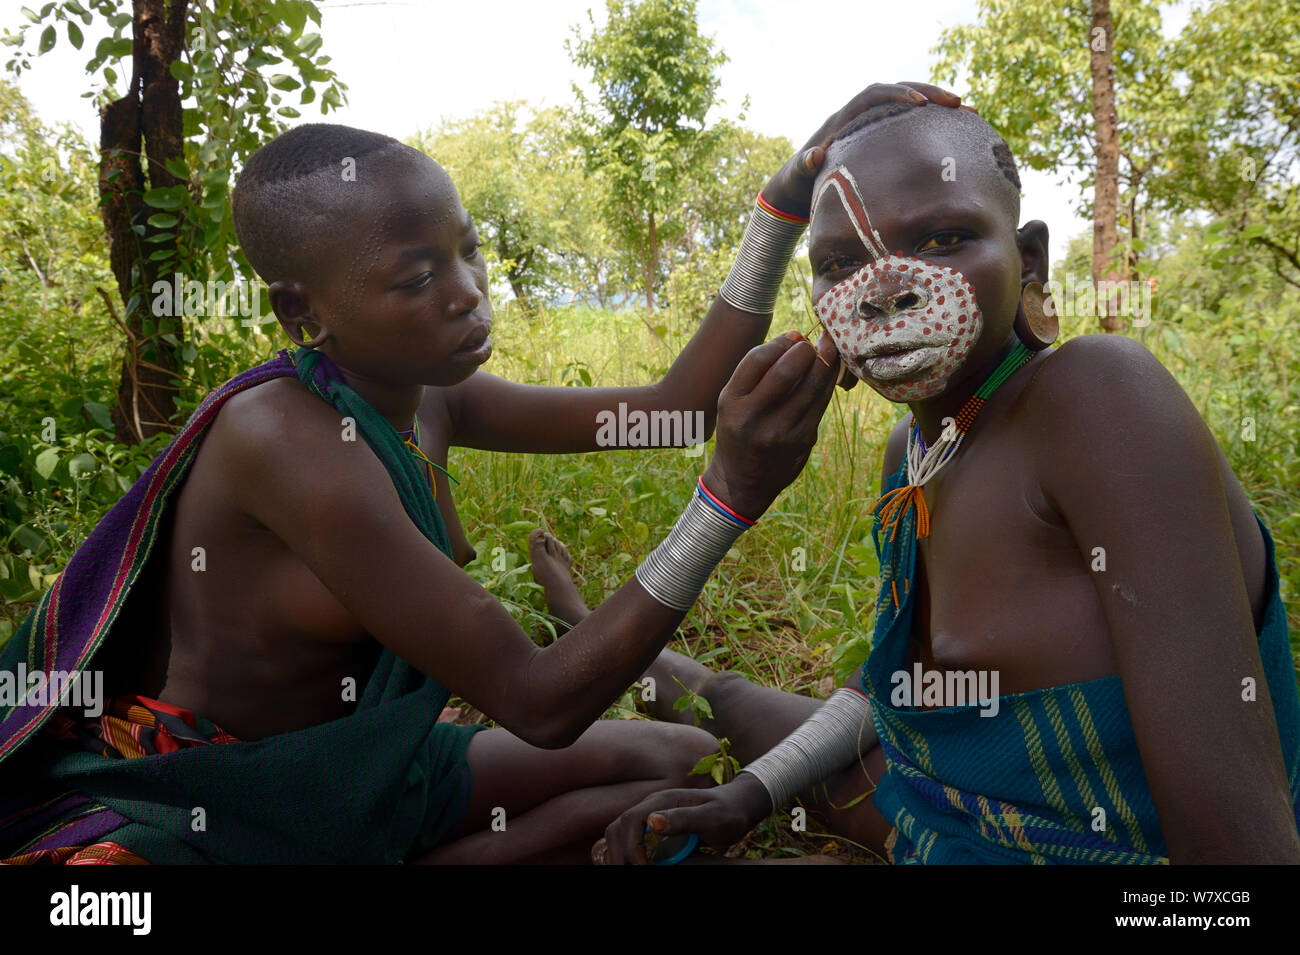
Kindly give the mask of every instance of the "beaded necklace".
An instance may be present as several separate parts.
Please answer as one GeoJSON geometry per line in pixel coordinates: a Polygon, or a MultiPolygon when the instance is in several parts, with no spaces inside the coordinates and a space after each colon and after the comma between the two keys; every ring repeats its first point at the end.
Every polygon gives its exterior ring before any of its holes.
{"type": "Polygon", "coordinates": [[[904,515],[915,508],[916,519],[913,525],[917,540],[929,536],[930,516],[923,489],[953,456],[989,397],[1016,371],[1032,357],[1033,352],[1019,341],[1016,346],[1001,362],[964,405],[933,446],[926,447],[917,423],[909,430],[906,457],[908,483],[881,495],[871,511],[880,518],[882,530],[888,531],[892,542],[904,515]]]}
{"type": "Polygon", "coordinates": [[[435,468],[443,473],[454,483],[458,485],[460,482],[444,468],[431,460],[420,448],[420,436],[419,421],[418,417],[413,420],[412,429],[397,432],[404,442],[407,448],[415,455],[427,477],[435,500],[437,491],[433,470],[435,468]]]}

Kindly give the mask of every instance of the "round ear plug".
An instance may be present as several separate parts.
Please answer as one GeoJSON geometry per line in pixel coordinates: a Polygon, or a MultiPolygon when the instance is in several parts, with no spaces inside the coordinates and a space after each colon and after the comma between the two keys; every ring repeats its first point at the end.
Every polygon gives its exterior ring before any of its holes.
{"type": "Polygon", "coordinates": [[[1034,351],[1040,351],[1051,345],[1059,335],[1059,323],[1053,301],[1040,282],[1029,282],[1023,288],[1020,304],[1014,323],[1015,332],[1025,346],[1034,351]]]}

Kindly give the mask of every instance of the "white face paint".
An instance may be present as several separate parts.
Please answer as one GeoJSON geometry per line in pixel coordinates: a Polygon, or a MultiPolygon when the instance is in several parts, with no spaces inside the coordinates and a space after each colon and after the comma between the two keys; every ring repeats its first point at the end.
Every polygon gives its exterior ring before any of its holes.
{"type": "Polygon", "coordinates": [[[959,271],[914,258],[886,254],[884,244],[870,223],[855,180],[842,165],[829,174],[813,204],[814,211],[827,188],[835,188],[866,249],[869,261],[847,278],[832,286],[813,305],[823,327],[831,336],[846,366],[876,391],[893,402],[919,401],[942,393],[981,335],[982,319],[973,288],[959,271]]]}

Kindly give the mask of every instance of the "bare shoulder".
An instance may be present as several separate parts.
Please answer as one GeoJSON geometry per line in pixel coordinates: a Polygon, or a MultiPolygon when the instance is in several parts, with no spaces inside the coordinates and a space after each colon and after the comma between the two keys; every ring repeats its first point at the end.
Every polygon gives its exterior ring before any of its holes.
{"type": "Polygon", "coordinates": [[[307,390],[295,378],[281,378],[260,384],[231,397],[219,412],[205,441],[210,457],[231,483],[234,498],[246,501],[251,495],[265,502],[292,496],[285,488],[290,487],[300,496],[314,496],[317,500],[333,499],[342,488],[375,478],[382,467],[358,432],[338,411],[307,390]]]}
{"type": "Polygon", "coordinates": [[[1221,455],[1206,423],[1172,374],[1139,342],[1121,335],[1090,334],[1067,341],[1040,365],[1021,397],[1023,419],[1041,481],[1061,492],[1095,495],[1099,486],[1122,482],[1139,484],[1152,493],[1170,494],[1190,471],[1218,474],[1221,455]]]}
{"type": "Polygon", "coordinates": [[[1061,345],[1039,367],[1021,395],[1026,423],[1030,426],[1039,449],[1053,456],[1065,444],[1084,444],[1092,455],[1100,458],[1132,448],[1156,432],[1176,442],[1199,443],[1209,432],[1193,404],[1173,376],[1143,344],[1122,335],[1097,334],[1082,335],[1061,345]]]}
{"type": "Polygon", "coordinates": [[[225,468],[238,468],[252,457],[277,456],[281,449],[290,453],[307,441],[307,436],[321,428],[323,415],[337,416],[295,379],[281,378],[255,385],[229,398],[218,412],[205,438],[205,448],[220,450],[219,458],[225,468]]]}
{"type": "MultiPolygon", "coordinates": [[[[1150,401],[1168,400],[1173,394],[1182,395],[1181,389],[1167,370],[1143,344],[1126,336],[1097,333],[1076,337],[1056,348],[1050,356],[1040,364],[1024,391],[1024,398],[1037,410],[1055,414],[1072,411],[1085,412],[1142,394],[1150,401]]],[[[1129,408],[1135,414],[1143,408],[1129,408]]]]}

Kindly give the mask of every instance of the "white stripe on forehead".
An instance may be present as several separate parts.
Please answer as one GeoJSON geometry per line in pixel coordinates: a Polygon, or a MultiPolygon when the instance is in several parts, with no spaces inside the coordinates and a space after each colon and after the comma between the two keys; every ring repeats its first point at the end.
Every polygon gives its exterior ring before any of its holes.
{"type": "Polygon", "coordinates": [[[832,186],[836,189],[845,210],[868,254],[873,261],[884,258],[888,253],[881,237],[871,224],[865,205],[855,179],[846,167],[841,164],[834,169],[823,182],[812,204],[810,215],[814,217],[818,206],[827,189],[832,186]],[[861,210],[861,218],[856,211],[841,181],[847,183],[858,206],[861,210]]]}

